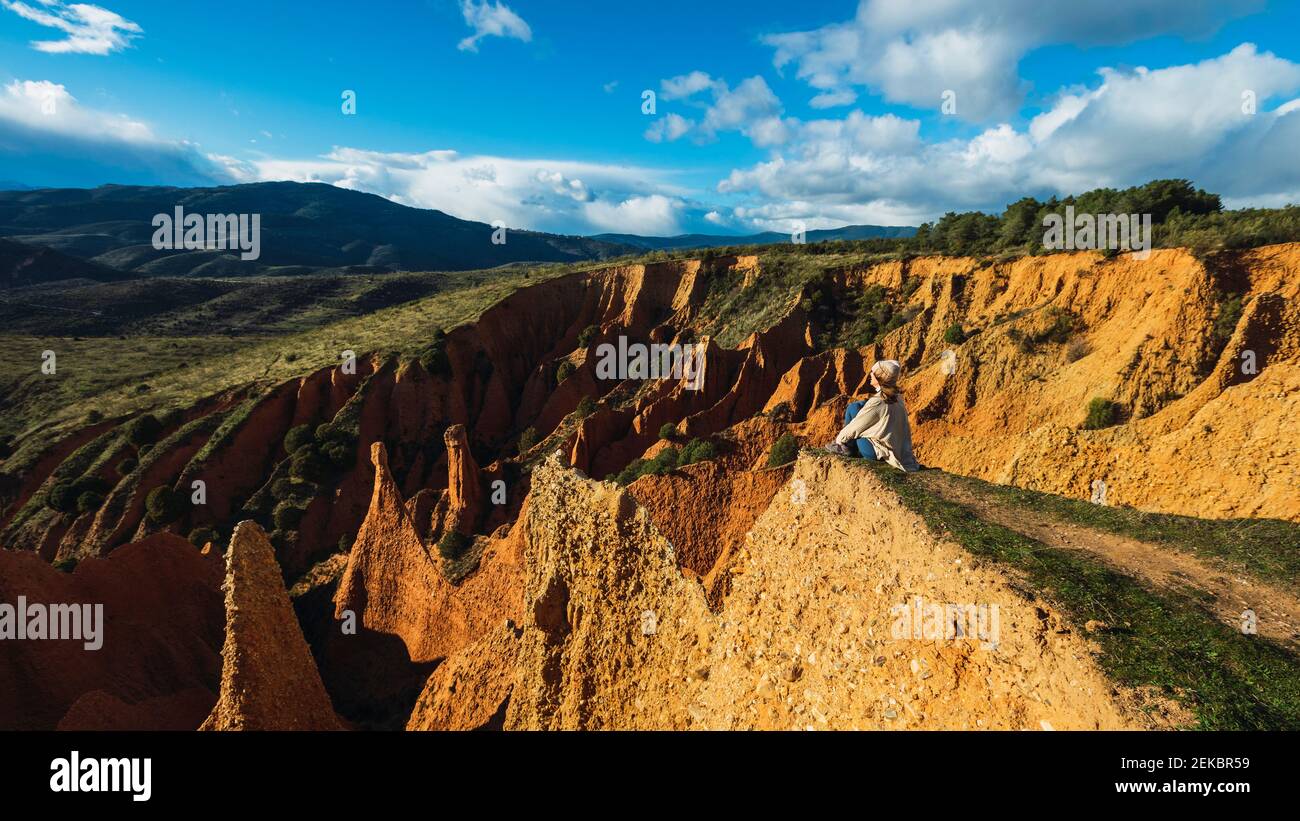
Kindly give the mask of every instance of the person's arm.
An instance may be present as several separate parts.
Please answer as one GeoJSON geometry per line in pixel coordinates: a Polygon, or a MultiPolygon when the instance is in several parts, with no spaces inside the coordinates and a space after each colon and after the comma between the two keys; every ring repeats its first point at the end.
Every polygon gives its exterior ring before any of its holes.
{"type": "Polygon", "coordinates": [[[847,444],[860,437],[862,433],[878,421],[882,413],[882,403],[873,399],[867,402],[854,419],[845,426],[836,437],[835,442],[842,444],[847,444]]]}

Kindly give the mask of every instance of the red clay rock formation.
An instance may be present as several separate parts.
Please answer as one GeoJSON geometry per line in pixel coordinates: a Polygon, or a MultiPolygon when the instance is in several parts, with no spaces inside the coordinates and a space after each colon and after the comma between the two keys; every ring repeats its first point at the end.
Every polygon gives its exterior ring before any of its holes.
{"type": "Polygon", "coordinates": [[[535,470],[528,511],[515,526],[524,542],[527,577],[524,590],[526,610],[518,656],[519,670],[506,714],[506,729],[681,729],[689,725],[688,705],[699,682],[694,673],[707,657],[708,642],[715,621],[699,585],[681,576],[671,546],[653,527],[648,516],[623,489],[611,484],[587,481],[552,458],[535,470]]]}
{"type": "Polygon", "coordinates": [[[747,538],[734,591],[716,616],[707,608],[699,586],[681,577],[670,547],[627,493],[609,483],[592,482],[552,460],[535,471],[529,512],[516,527],[526,530],[526,609],[505,729],[577,729],[1002,728],[1116,729],[1143,726],[1147,720],[1123,707],[1080,633],[1057,628],[1061,617],[1048,604],[1018,593],[1015,579],[996,568],[963,565],[964,550],[929,527],[870,472],[841,460],[804,454],[793,470],[809,491],[804,498],[778,492],[747,538]],[[1001,619],[982,636],[971,630],[960,639],[894,637],[895,605],[914,595],[935,602],[995,602],[1001,619]]]}
{"type": "Polygon", "coordinates": [[[334,712],[290,602],[272,548],[259,526],[247,520],[236,527],[226,554],[227,572],[224,588],[227,620],[220,694],[215,706],[200,730],[338,730],[343,728],[334,712]]]}
{"type": "Polygon", "coordinates": [[[193,688],[171,694],[149,698],[132,705],[103,690],[90,691],[79,698],[59,722],[56,729],[60,731],[184,731],[193,730],[200,725],[213,708],[216,696],[209,690],[204,688],[193,688]]]}
{"type": "Polygon", "coordinates": [[[392,476],[383,444],[375,441],[370,452],[375,471],[374,489],[369,510],[355,540],[335,598],[335,618],[341,618],[351,610],[365,629],[398,636],[404,641],[410,661],[421,662],[443,658],[484,635],[504,618],[519,619],[520,602],[520,573],[512,541],[491,542],[485,549],[478,569],[457,586],[446,580],[436,548],[421,541],[392,476]]]}
{"type": "Polygon", "coordinates": [[[447,510],[443,522],[444,532],[453,530],[465,534],[472,533],[483,513],[483,492],[478,467],[470,451],[464,425],[457,424],[448,428],[444,434],[444,440],[447,450],[448,480],[447,510]]]}
{"type": "Polygon", "coordinates": [[[787,470],[750,471],[710,461],[692,465],[664,476],[646,475],[632,483],[627,489],[649,513],[657,528],[673,545],[677,562],[685,574],[703,581],[711,605],[718,608],[730,589],[729,559],[744,543],[744,536],[767,507],[773,496],[785,482],[787,470]]]}
{"type": "Polygon", "coordinates": [[[89,652],[81,641],[0,641],[0,729],[54,729],[78,700],[96,691],[127,706],[181,702],[191,709],[165,710],[166,723],[196,727],[211,705],[220,675],[221,610],[219,570],[187,542],[171,534],[159,534],[115,550],[108,558],[85,558],[70,575],[55,569],[31,552],[0,551],[0,601],[13,605],[21,595],[31,604],[103,604],[102,648],[89,652]],[[207,706],[195,712],[193,696],[180,696],[197,690],[206,693],[207,706]]]}
{"type": "Polygon", "coordinates": [[[463,730],[502,729],[505,711],[513,686],[520,631],[507,619],[499,628],[445,660],[430,677],[414,708],[406,726],[406,730],[463,730]]]}
{"type": "Polygon", "coordinates": [[[206,486],[206,504],[195,507],[185,520],[188,528],[221,523],[238,511],[238,504],[259,488],[273,469],[278,456],[283,451],[282,442],[293,420],[299,387],[295,381],[289,381],[277,387],[261,400],[230,438],[202,464],[189,463],[175,485],[188,494],[194,480],[202,480],[206,486]]]}

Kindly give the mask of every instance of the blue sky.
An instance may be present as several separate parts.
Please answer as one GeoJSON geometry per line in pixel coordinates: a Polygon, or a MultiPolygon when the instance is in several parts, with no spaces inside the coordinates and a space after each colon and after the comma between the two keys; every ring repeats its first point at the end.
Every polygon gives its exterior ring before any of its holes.
{"type": "Polygon", "coordinates": [[[0,182],[87,187],[108,182],[189,185],[277,179],[322,180],[481,221],[570,233],[746,232],[862,223],[915,224],[949,210],[998,209],[1023,194],[1046,195],[1181,175],[1225,195],[1232,206],[1300,201],[1300,11],[1297,3],[1254,0],[1133,0],[1103,14],[1096,4],[1056,4],[1040,0],[807,2],[658,2],[651,4],[476,0],[174,3],[101,0],[102,6],[47,0],[0,0],[0,182]],[[343,90],[357,93],[356,115],[341,112],[343,90]],[[644,90],[655,91],[655,114],[643,113],[644,90]]]}

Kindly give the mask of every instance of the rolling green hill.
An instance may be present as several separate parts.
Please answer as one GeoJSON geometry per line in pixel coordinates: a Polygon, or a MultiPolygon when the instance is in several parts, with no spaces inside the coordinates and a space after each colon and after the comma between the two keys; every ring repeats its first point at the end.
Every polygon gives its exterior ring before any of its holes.
{"type": "Polygon", "coordinates": [[[633,252],[631,247],[583,237],[510,230],[504,244],[493,244],[491,225],[458,219],[439,211],[406,207],[381,197],[324,184],[275,182],[210,188],[143,187],[110,185],[92,189],[56,189],[0,192],[0,235],[27,244],[43,246],[137,276],[246,276],[278,272],[274,269],[292,265],[292,273],[329,269],[376,271],[484,269],[514,262],[568,262],[607,258],[633,252]],[[172,214],[179,205],[188,214],[260,214],[262,255],[256,260],[240,260],[238,252],[155,250],[152,245],[154,215],[172,214]]]}

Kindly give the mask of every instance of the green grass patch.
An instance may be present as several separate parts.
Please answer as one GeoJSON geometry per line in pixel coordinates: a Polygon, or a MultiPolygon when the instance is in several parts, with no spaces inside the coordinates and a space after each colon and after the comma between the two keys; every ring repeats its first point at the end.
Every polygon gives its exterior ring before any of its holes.
{"type": "Polygon", "coordinates": [[[1016,583],[1026,596],[1043,595],[1055,603],[1076,626],[1095,619],[1112,626],[1093,635],[1101,648],[1100,664],[1114,681],[1130,687],[1154,687],[1169,697],[1183,702],[1195,715],[1201,730],[1300,729],[1300,658],[1278,644],[1256,636],[1246,636],[1207,613],[1193,594],[1168,591],[1154,592],[1090,556],[1071,551],[1055,549],[1006,528],[977,518],[968,508],[933,495],[904,473],[864,463],[861,468],[871,470],[937,532],[946,533],[974,555],[1016,570],[1016,583]]]}
{"type": "Polygon", "coordinates": [[[1043,492],[985,482],[972,478],[950,474],[951,478],[980,493],[1015,506],[1076,524],[1133,539],[1165,545],[1210,560],[1221,560],[1233,569],[1263,582],[1295,590],[1300,588],[1300,524],[1274,519],[1207,519],[1171,514],[1145,512],[1126,507],[1111,507],[1043,492]]]}
{"type": "Polygon", "coordinates": [[[1101,397],[1095,397],[1088,403],[1085,419],[1082,428],[1088,430],[1098,430],[1114,426],[1117,422],[1120,415],[1120,408],[1118,404],[1108,399],[1101,397]]]}

